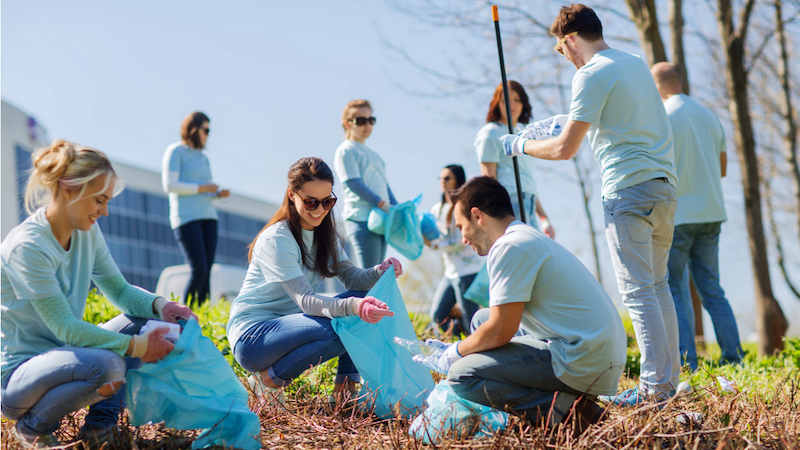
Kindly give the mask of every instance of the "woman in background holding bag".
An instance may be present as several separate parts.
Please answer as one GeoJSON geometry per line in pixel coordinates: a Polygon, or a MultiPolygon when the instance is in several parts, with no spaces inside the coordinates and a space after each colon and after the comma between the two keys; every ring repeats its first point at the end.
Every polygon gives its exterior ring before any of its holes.
{"type": "Polygon", "coordinates": [[[397,203],[387,181],[384,161],[378,154],[365,145],[365,141],[371,135],[376,119],[372,114],[372,109],[368,100],[353,100],[346,105],[342,115],[342,126],[345,131],[345,141],[336,149],[334,163],[336,174],[343,183],[345,227],[353,248],[355,262],[359,267],[368,268],[378,264],[386,257],[387,242],[384,236],[370,231],[368,227],[369,212],[376,207],[388,212],[389,206],[397,203]]]}
{"type": "Polygon", "coordinates": [[[484,264],[484,258],[480,256],[469,246],[464,244],[460,231],[456,228],[453,216],[453,207],[449,197],[449,192],[462,186],[466,181],[464,169],[459,165],[448,165],[442,169],[439,177],[442,194],[441,202],[432,207],[431,212],[437,221],[437,226],[440,231],[440,239],[425,242],[433,249],[441,249],[445,269],[445,273],[433,297],[430,314],[433,323],[443,331],[447,331],[450,325],[451,311],[456,304],[460,308],[461,318],[453,321],[453,335],[470,334],[470,322],[474,314],[481,307],[463,296],[484,264]]]}
{"type": "Polygon", "coordinates": [[[333,173],[325,162],[317,158],[303,158],[290,167],[284,200],[278,211],[250,245],[249,259],[250,263],[242,289],[232,304],[227,332],[234,357],[244,369],[255,374],[248,379],[254,392],[268,396],[268,400],[283,403],[282,389],[311,366],[339,357],[333,400],[339,401],[354,394],[360,376],[331,324],[331,318],[354,315],[370,323],[377,323],[382,317],[394,315],[384,303],[373,297],[363,297],[389,267],[393,266],[396,277],[403,273],[400,264],[394,257],[367,269],[359,269],[347,258],[336,232],[332,208],[337,201],[333,193],[333,173]],[[335,277],[349,290],[336,297],[319,296],[313,289],[322,279],[335,277]]]}
{"type": "Polygon", "coordinates": [[[128,284],[113,261],[96,220],[108,214],[108,202],[123,188],[108,159],[100,151],[63,141],[54,141],[51,146],[36,151],[25,197],[26,210],[32,215],[11,231],[2,244],[2,268],[0,279],[2,290],[2,414],[17,422],[12,431],[22,448],[36,448],[61,445],[53,434],[66,414],[91,405],[78,438],[93,444],[105,442],[113,436],[120,411],[124,408],[126,370],[142,362],[151,363],[160,360],[172,350],[173,344],[163,338],[168,328],[158,328],[140,336],[133,336],[148,318],[160,318],[170,322],[197,317],[188,308],[128,284]],[[125,313],[99,327],[82,320],[91,282],[117,307],[125,313]]]}
{"type": "Polygon", "coordinates": [[[184,302],[189,302],[191,298],[198,306],[208,299],[210,292],[210,274],[214,259],[218,238],[218,216],[212,201],[217,198],[224,198],[230,195],[229,190],[221,190],[212,180],[209,160],[203,152],[210,132],[208,116],[201,112],[193,112],[185,117],[181,125],[181,142],[170,145],[165,152],[162,163],[162,183],[164,191],[168,193],[170,209],[170,223],[179,246],[191,270],[190,278],[182,297],[184,302]]]}

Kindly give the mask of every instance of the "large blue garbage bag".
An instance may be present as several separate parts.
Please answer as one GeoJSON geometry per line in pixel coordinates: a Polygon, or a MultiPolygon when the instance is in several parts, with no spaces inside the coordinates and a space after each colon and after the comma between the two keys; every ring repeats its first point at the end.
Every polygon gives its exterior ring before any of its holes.
{"type": "Polygon", "coordinates": [[[424,243],[419,217],[416,212],[418,205],[418,201],[414,200],[391,206],[386,219],[385,228],[385,236],[388,243],[403,256],[412,261],[417,259],[422,254],[424,243]]]}
{"type": "Polygon", "coordinates": [[[464,298],[465,298],[483,307],[489,307],[489,290],[490,282],[486,265],[485,262],[481,269],[475,277],[467,290],[464,294],[464,298]]]}
{"type": "Polygon", "coordinates": [[[393,338],[397,336],[411,340],[418,339],[406,309],[394,276],[394,270],[389,268],[367,295],[375,297],[386,303],[395,314],[393,317],[386,317],[376,324],[366,323],[356,316],[334,318],[332,324],[363,379],[364,383],[360,395],[361,406],[368,408],[374,404],[376,415],[382,418],[390,418],[395,416],[393,410],[403,417],[411,417],[419,412],[427,396],[435,387],[430,371],[412,360],[412,354],[402,347],[393,343],[393,338]]]}
{"type": "Polygon", "coordinates": [[[167,427],[179,429],[204,429],[192,444],[193,449],[207,448],[215,445],[245,450],[260,449],[260,420],[248,407],[248,393],[228,363],[210,339],[202,335],[199,324],[193,319],[186,323],[173,351],[160,361],[128,372],[126,394],[131,423],[137,427],[151,421],[164,421],[167,427]]]}

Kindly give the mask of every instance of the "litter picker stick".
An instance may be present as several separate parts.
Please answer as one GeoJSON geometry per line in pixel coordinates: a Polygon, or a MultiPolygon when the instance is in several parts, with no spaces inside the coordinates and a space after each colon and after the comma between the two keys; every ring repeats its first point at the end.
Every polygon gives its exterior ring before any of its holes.
{"type": "MultiPolygon", "coordinates": [[[[508,134],[514,134],[510,109],[509,93],[505,69],[500,30],[499,21],[498,9],[496,5],[492,5],[492,12],[496,35],[502,81],[504,96],[508,129],[508,134]]],[[[524,205],[523,193],[521,184],[519,168],[517,157],[512,156],[518,198],[520,215],[519,219],[527,223],[524,205]]]]}

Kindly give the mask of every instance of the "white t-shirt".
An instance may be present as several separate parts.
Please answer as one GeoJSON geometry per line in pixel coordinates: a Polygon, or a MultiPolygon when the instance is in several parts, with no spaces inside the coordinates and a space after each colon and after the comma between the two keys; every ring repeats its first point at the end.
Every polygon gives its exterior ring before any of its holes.
{"type": "Polygon", "coordinates": [[[602,194],[608,194],[655,178],[666,177],[673,186],[678,185],[674,161],[673,142],[671,127],[653,78],[646,63],[639,57],[614,49],[606,49],[595,54],[587,63],[577,71],[572,80],[572,98],[569,120],[591,123],[587,136],[596,159],[600,165],[603,183],[602,194]]]}
{"type": "MultiPolygon", "coordinates": [[[[253,249],[252,258],[240,293],[232,302],[227,330],[229,342],[234,346],[243,332],[255,324],[292,314],[304,312],[280,284],[304,275],[314,289],[323,278],[319,272],[310,270],[303,265],[301,250],[292,233],[287,222],[281,221],[269,227],[260,234],[253,249]]],[[[302,238],[313,262],[316,249],[313,230],[301,229],[302,238]]],[[[337,239],[338,260],[343,261],[348,259],[337,239]]]]}
{"type": "MultiPolygon", "coordinates": [[[[477,134],[474,144],[476,148],[479,163],[497,163],[496,179],[508,192],[511,199],[515,201],[517,193],[516,180],[513,165],[513,158],[506,156],[499,138],[508,133],[508,126],[497,122],[491,122],[483,126],[477,134]]],[[[519,169],[521,186],[524,193],[539,196],[534,178],[535,158],[528,157],[517,158],[519,169]]],[[[514,132],[522,131],[526,125],[518,123],[514,132]]]]}
{"type": "Polygon", "coordinates": [[[335,151],[334,168],[337,176],[343,184],[343,191],[345,204],[343,213],[344,219],[361,222],[367,221],[371,210],[374,206],[349,189],[345,182],[351,179],[360,178],[363,184],[383,200],[389,202],[388,185],[388,180],[386,176],[385,164],[381,157],[364,144],[351,140],[345,140],[335,151]]]}
{"type": "Polygon", "coordinates": [[[487,268],[490,280],[490,306],[521,302],[526,302],[520,326],[550,350],[554,372],[557,378],[574,389],[592,394],[615,394],[626,360],[627,339],[620,316],[609,296],[595,278],[576,257],[563,247],[534,228],[519,221],[514,221],[493,245],[488,254],[487,268]]]}
{"type": "Polygon", "coordinates": [[[445,269],[445,276],[450,279],[456,279],[462,276],[470,275],[478,273],[482,267],[485,261],[485,257],[478,255],[471,247],[464,244],[460,230],[456,226],[453,218],[448,222],[447,218],[448,212],[452,205],[445,202],[440,202],[432,207],[431,214],[437,219],[437,226],[440,231],[440,238],[433,243],[443,251],[443,261],[445,269]]]}
{"type": "Polygon", "coordinates": [[[721,179],[721,167],[720,154],[726,152],[725,137],[721,123],[713,112],[687,95],[681,94],[672,96],[663,103],[672,125],[675,147],[675,157],[678,175],[677,196],[677,206],[674,218],[675,225],[703,223],[722,222],[727,219],[725,210],[721,179]]]}

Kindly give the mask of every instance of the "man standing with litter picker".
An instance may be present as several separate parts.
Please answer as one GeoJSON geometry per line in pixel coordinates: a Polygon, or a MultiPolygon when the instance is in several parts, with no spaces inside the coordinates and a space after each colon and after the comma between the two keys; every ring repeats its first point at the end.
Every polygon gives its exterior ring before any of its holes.
{"type": "Polygon", "coordinates": [[[651,70],[671,123],[675,142],[675,160],[679,177],[674,237],[669,258],[669,283],[676,309],[680,334],[680,354],[694,371],[699,366],[694,338],[694,317],[691,296],[684,294],[681,289],[685,281],[683,277],[688,263],[704,307],[711,317],[718,342],[721,348],[723,364],[741,362],[742,352],[735,316],[720,284],[718,255],[721,224],[726,218],[721,179],[726,173],[727,157],[724,131],[718,118],[711,110],[684,94],[678,71],[671,63],[663,62],[654,65],[651,70]]]}
{"type": "Polygon", "coordinates": [[[579,433],[602,417],[603,409],[592,401],[595,395],[615,393],[626,361],[626,336],[619,314],[605,290],[579,260],[562,246],[529,225],[515,219],[510,198],[505,188],[493,178],[484,176],[471,179],[451,195],[456,226],[460,229],[465,243],[471,245],[479,255],[488,255],[487,266],[490,282],[490,308],[477,311],[472,321],[472,335],[451,345],[429,339],[429,344],[445,349],[438,361],[438,370],[447,374],[452,390],[462,398],[518,414],[535,425],[552,426],[575,417],[575,431],[579,433]]]}
{"type": "Polygon", "coordinates": [[[556,50],[577,67],[572,83],[572,98],[568,120],[561,135],[551,139],[533,140],[527,131],[503,137],[506,154],[527,154],[541,159],[566,160],[574,157],[587,134],[602,174],[602,189],[606,235],[623,302],[629,310],[641,354],[640,385],[617,396],[601,399],[618,405],[631,406],[643,401],[661,401],[667,399],[677,386],[680,367],[677,318],[668,283],[667,263],[673,236],[673,218],[676,206],[676,175],[671,127],[648,66],[641,58],[609,47],[603,39],[601,22],[592,9],[579,3],[561,9],[550,30],[557,40],[556,50]]]}

